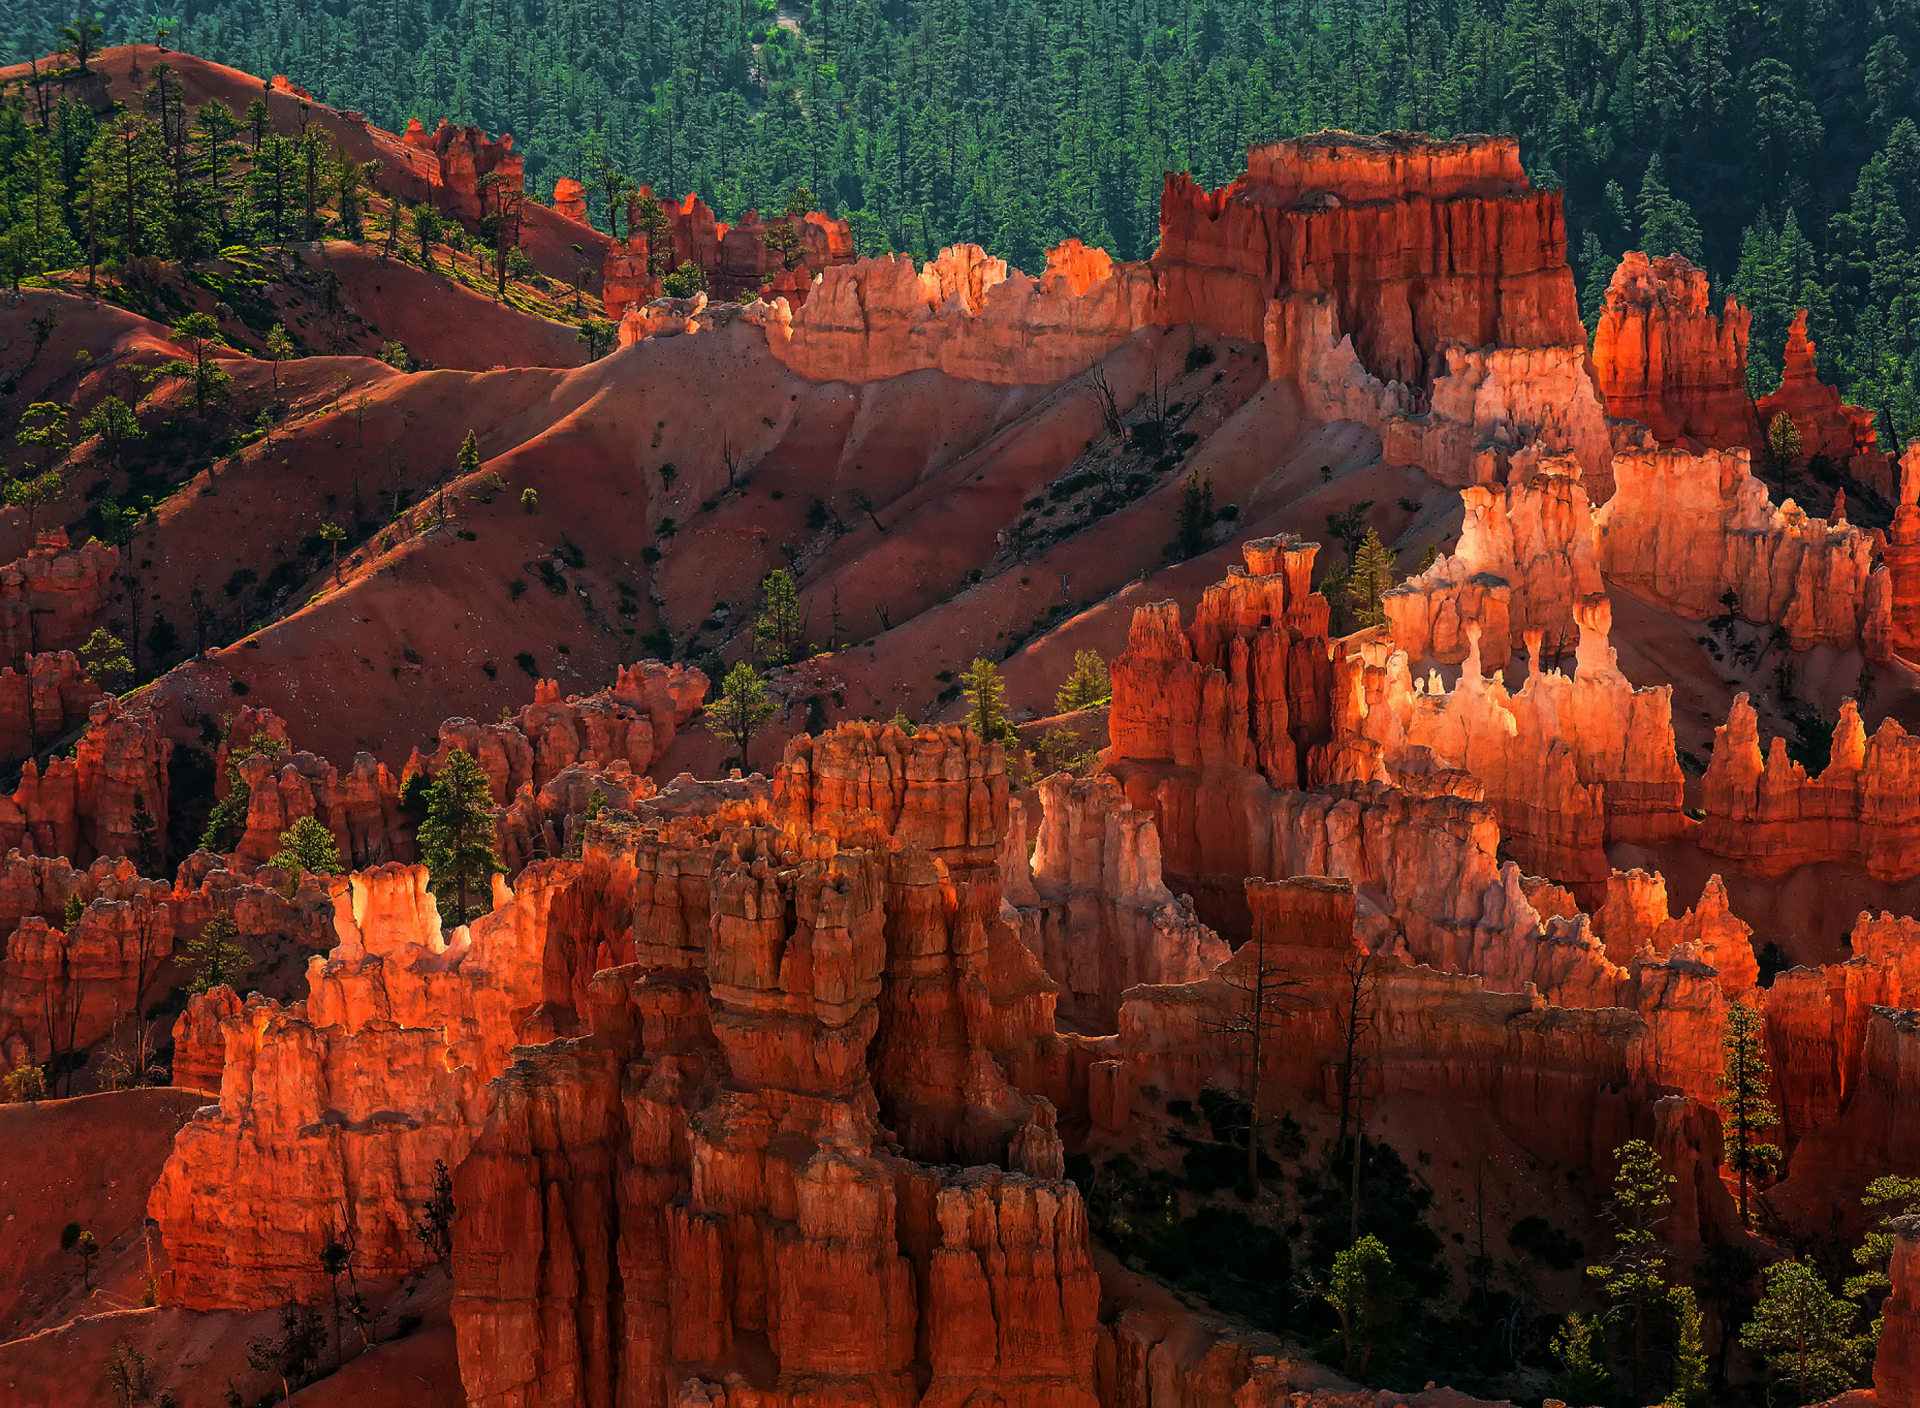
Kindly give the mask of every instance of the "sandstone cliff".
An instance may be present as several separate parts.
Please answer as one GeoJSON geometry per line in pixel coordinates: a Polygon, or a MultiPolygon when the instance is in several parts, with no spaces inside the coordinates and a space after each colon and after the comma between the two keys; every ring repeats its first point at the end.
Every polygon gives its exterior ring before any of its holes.
{"type": "Polygon", "coordinates": [[[1852,700],[1842,703],[1826,768],[1815,778],[1787,757],[1785,739],[1776,735],[1764,756],[1759,745],[1756,713],[1743,693],[1735,698],[1726,724],[1716,729],[1713,757],[1701,784],[1706,815],[1699,832],[1699,845],[1710,853],[1738,861],[1746,870],[1759,875],[1782,875],[1799,866],[1829,860],[1861,865],[1877,880],[1901,881],[1920,873],[1920,743],[1889,717],[1869,740],[1852,700]]]}
{"type": "Polygon", "coordinates": [[[930,367],[958,377],[1002,384],[1045,384],[1077,375],[1152,318],[1153,287],[1142,265],[1113,265],[1106,255],[1070,241],[1048,253],[1048,268],[1036,278],[1013,269],[972,244],[949,247],[917,271],[910,256],[865,259],[824,269],[803,306],[793,311],[777,300],[766,332],[772,353],[796,373],[817,380],[872,381],[930,367]]]}
{"type": "Polygon", "coordinates": [[[1630,250],[1613,275],[1594,337],[1592,358],[1598,387],[1610,416],[1642,423],[1665,445],[1695,440],[1709,449],[1761,448],[1762,435],[1745,387],[1745,358],[1751,315],[1730,296],[1718,317],[1708,307],[1708,274],[1679,254],[1652,258],[1630,250]]]}
{"type": "Polygon", "coordinates": [[[1594,515],[1596,542],[1601,572],[1676,614],[1699,621],[1727,610],[1722,598],[1730,589],[1737,598],[1736,614],[1750,622],[1782,625],[1794,651],[1818,645],[1862,649],[1874,660],[1889,659],[1899,581],[1874,567],[1875,536],[1844,522],[1810,518],[1790,500],[1774,508],[1764,485],[1752,477],[1746,449],[1719,450],[1696,456],[1681,449],[1624,450],[1613,459],[1617,494],[1594,515]]]}

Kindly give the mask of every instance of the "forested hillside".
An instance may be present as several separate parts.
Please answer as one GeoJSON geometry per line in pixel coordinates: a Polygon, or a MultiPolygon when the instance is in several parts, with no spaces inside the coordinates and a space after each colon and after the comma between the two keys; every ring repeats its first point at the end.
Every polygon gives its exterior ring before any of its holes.
{"type": "MultiPolygon", "coordinates": [[[[1920,419],[1914,327],[1920,276],[1907,231],[1920,217],[1920,136],[1909,56],[1920,39],[1912,0],[1733,4],[1732,0],[1459,0],[1131,0],[932,0],[920,5],[838,0],[664,0],[181,0],[176,8],[111,0],[102,18],[109,43],[169,31],[167,43],[259,73],[284,72],[321,98],[392,128],[443,117],[515,133],[536,190],[569,173],[593,184],[616,170],[674,193],[697,188],[726,219],[804,184],[853,222],[866,249],[927,252],[971,239],[1030,269],[1048,244],[1070,233],[1135,258],[1152,249],[1162,172],[1185,169],[1212,186],[1234,177],[1245,145],[1321,128],[1518,131],[1536,181],[1565,186],[1574,264],[1590,308],[1624,248],[1686,251],[1754,308],[1754,385],[1770,390],[1793,306],[1810,303],[1824,367],[1901,436],[1920,419]]],[[[47,0],[27,0],[0,35],[15,58],[51,51],[66,15],[47,0]]]]}

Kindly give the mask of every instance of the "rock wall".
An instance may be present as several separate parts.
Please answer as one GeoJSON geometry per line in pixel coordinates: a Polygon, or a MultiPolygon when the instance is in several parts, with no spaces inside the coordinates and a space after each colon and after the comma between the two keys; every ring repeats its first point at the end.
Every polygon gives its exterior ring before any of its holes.
{"type": "Polygon", "coordinates": [[[950,246],[917,271],[909,255],[862,260],[823,269],[803,306],[794,310],[777,300],[766,331],[771,351],[792,371],[814,380],[872,381],[930,367],[956,377],[1000,384],[1045,384],[1077,376],[1137,328],[1152,321],[1153,286],[1143,265],[1114,265],[1102,251],[1085,249],[1074,239],[1049,252],[1047,270],[1034,279],[972,245],[950,246]]]}
{"type": "MultiPolygon", "coordinates": [[[[1230,956],[1228,946],[1198,920],[1191,898],[1171,892],[1162,881],[1158,833],[1151,815],[1128,807],[1118,781],[1104,773],[1083,780],[1059,773],[1037,784],[1044,812],[1030,866],[1035,903],[1022,914],[1031,924],[1026,941],[1060,989],[1057,1012],[1086,1032],[1113,1030],[1125,991],[1135,985],[1199,981],[1230,956]]],[[[1024,844],[1013,858],[1023,874],[1028,864],[1024,844]]]]}
{"type": "Polygon", "coordinates": [[[1679,254],[1652,258],[1630,250],[1613,275],[1594,336],[1592,358],[1597,384],[1610,416],[1645,424],[1662,444],[1695,441],[1709,449],[1760,448],[1764,443],[1745,385],[1745,359],[1751,315],[1730,296],[1718,317],[1708,307],[1708,274],[1679,254]]]}
{"type": "Polygon", "coordinates": [[[1713,757],[1702,780],[1702,804],[1706,814],[1697,836],[1702,850],[1737,862],[1747,873],[1780,876],[1802,865],[1835,860],[1862,867],[1877,881],[1904,881],[1920,873],[1920,743],[1889,716],[1869,740],[1852,699],[1843,702],[1834,731],[1829,763],[1816,779],[1787,757],[1785,739],[1776,735],[1764,756],[1759,745],[1756,714],[1743,693],[1735,698],[1726,724],[1716,729],[1713,757]]]}
{"type": "Polygon", "coordinates": [[[1881,1310],[1882,1321],[1873,1370],[1873,1393],[1881,1408],[1911,1408],[1920,1402],[1920,1218],[1905,1216],[1894,1221],[1894,1249],[1889,1268],[1891,1291],[1881,1310]]]}
{"type": "Polygon", "coordinates": [[[1415,662],[1460,663],[1469,653],[1468,624],[1480,626],[1479,653],[1484,666],[1500,669],[1531,632],[1540,633],[1543,648],[1553,656],[1572,648],[1579,636],[1576,608],[1603,589],[1594,550],[1592,516],[1577,464],[1570,456],[1527,456],[1518,461],[1508,483],[1464,488],[1465,518],[1455,551],[1387,592],[1383,602],[1395,646],[1415,662]]]}
{"type": "Polygon", "coordinates": [[[1613,459],[1617,493],[1595,515],[1596,549],[1604,576],[1680,615],[1698,621],[1724,612],[1723,595],[1731,589],[1738,599],[1737,614],[1750,622],[1781,625],[1796,652],[1820,645],[1863,650],[1875,661],[1890,658],[1898,580],[1874,567],[1875,536],[1844,522],[1810,518],[1790,500],[1775,509],[1764,485],[1752,477],[1746,449],[1719,450],[1696,456],[1680,449],[1625,450],[1613,459]]]}
{"type": "Polygon", "coordinates": [[[115,593],[114,578],[119,566],[119,551],[92,539],[80,548],[71,548],[64,528],[42,530],[29,554],[0,569],[0,663],[23,669],[29,656],[78,648],[105,619],[115,593]]]}
{"type": "Polygon", "coordinates": [[[193,1309],[254,1308],[328,1294],[317,1253],[331,1231],[350,1237],[358,1275],[380,1277],[415,1272],[429,1260],[413,1229],[432,1191],[436,1161],[457,1166],[485,1115],[487,1081],[505,1067],[515,1041],[544,1039],[575,1026],[565,999],[549,1004],[550,969],[565,967],[547,920],[555,896],[573,878],[563,869],[535,867],[512,889],[496,878],[494,912],[445,936],[422,868],[389,864],[336,882],[334,926],[340,943],[329,955],[309,960],[307,999],[286,1005],[255,995],[242,1003],[224,988],[193,1000],[188,1027],[203,1048],[216,1028],[224,1046],[219,1105],[203,1108],[183,1130],[148,1204],[169,1254],[161,1298],[193,1309]]]}

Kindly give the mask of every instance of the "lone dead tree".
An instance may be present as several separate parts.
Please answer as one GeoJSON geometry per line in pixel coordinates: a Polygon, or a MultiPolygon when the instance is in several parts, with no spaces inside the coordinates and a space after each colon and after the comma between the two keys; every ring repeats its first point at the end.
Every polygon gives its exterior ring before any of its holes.
{"type": "Polygon", "coordinates": [[[1376,1022],[1375,995],[1377,985],[1378,960],[1370,953],[1356,946],[1342,963],[1346,982],[1337,1019],[1343,1047],[1339,1134],[1336,1149],[1347,1145],[1350,1126],[1357,1121],[1362,1098],[1361,1083],[1364,1077],[1364,1058],[1360,1053],[1376,1022]]]}
{"type": "Polygon", "coordinates": [[[1087,373],[1087,392],[1098,405],[1105,431],[1112,436],[1119,436],[1123,429],[1121,414],[1111,382],[1103,367],[1096,366],[1087,373]]]}
{"type": "Polygon", "coordinates": [[[1283,1005],[1302,984],[1288,975],[1275,959],[1276,944],[1261,925],[1249,942],[1216,971],[1215,978],[1233,993],[1215,1016],[1202,1022],[1203,1029],[1219,1034],[1241,1047],[1247,1063],[1248,1115],[1247,1119],[1248,1187],[1258,1187],[1259,1178],[1262,1076],[1270,1038],[1279,1023],[1295,1014],[1283,1005]]]}

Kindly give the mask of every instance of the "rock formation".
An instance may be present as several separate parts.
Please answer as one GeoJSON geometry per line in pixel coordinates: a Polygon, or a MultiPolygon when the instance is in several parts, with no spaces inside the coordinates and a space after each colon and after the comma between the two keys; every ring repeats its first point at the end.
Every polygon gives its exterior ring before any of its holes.
{"type": "Polygon", "coordinates": [[[1594,336],[1592,360],[1598,387],[1610,416],[1643,423],[1663,445],[1694,441],[1710,450],[1759,449],[1764,442],[1745,385],[1745,358],[1751,315],[1730,295],[1719,317],[1708,306],[1709,276],[1680,254],[1652,258],[1630,250],[1614,273],[1594,336]]]}
{"type": "Polygon", "coordinates": [[[1735,698],[1726,724],[1716,729],[1713,757],[1701,782],[1704,813],[1697,838],[1707,852],[1734,860],[1750,873],[1773,877],[1821,860],[1861,865],[1876,880],[1903,881],[1920,873],[1920,743],[1889,716],[1869,740],[1853,700],[1843,702],[1834,731],[1828,764],[1816,779],[1787,756],[1785,739],[1776,735],[1764,756],[1759,745],[1756,713],[1743,693],[1735,698]]]}
{"type": "Polygon", "coordinates": [[[492,209],[500,209],[503,202],[516,200],[524,191],[524,158],[513,150],[513,137],[504,133],[494,141],[479,127],[450,125],[443,119],[431,134],[417,118],[411,120],[401,140],[415,175],[424,182],[435,206],[472,224],[492,209]]]}
{"type": "Polygon", "coordinates": [[[556,213],[566,218],[583,224],[588,223],[584,186],[574,177],[561,176],[556,180],[552,196],[551,207],[556,213]]]}
{"type": "Polygon", "coordinates": [[[803,1391],[884,1403],[962,1404],[983,1387],[1010,1404],[1092,1404],[1096,1290],[1077,1190],[1063,1181],[1052,1105],[1018,1095],[1007,1078],[1038,1076],[1051,1026],[1052,988],[1001,917],[999,862],[1009,813],[999,753],[960,733],[846,725],[816,739],[795,739],[774,783],[676,784],[640,803],[638,816],[606,814],[589,828],[585,870],[626,895],[607,912],[632,915],[630,934],[607,953],[633,957],[592,977],[590,1038],[520,1052],[456,1186],[456,1317],[469,1402],[492,1405],[542,1402],[556,1384],[567,1398],[670,1405],[701,1380],[701,1401],[801,1402],[803,1391]],[[1003,1160],[1007,1168],[938,1168],[908,1160],[955,1156],[1003,1160]]]}
{"type": "Polygon", "coordinates": [[[1809,459],[1822,455],[1835,465],[1846,467],[1854,479],[1890,500],[1894,492],[1890,457],[1878,451],[1874,411],[1842,402],[1839,391],[1819,380],[1815,345],[1807,334],[1807,310],[1797,310],[1784,351],[1784,363],[1780,387],[1757,402],[1759,423],[1767,428],[1778,414],[1786,413],[1800,434],[1800,454],[1809,459]]]}
{"type": "Polygon", "coordinates": [[[1909,1216],[1894,1221],[1894,1249],[1889,1269],[1891,1291],[1881,1308],[1882,1323],[1873,1368],[1873,1394],[1881,1408],[1911,1408],[1920,1403],[1920,1301],[1920,1218],[1909,1216]]]}
{"type": "Polygon", "coordinates": [[[1889,659],[1898,581],[1874,567],[1875,536],[1852,525],[1810,518],[1791,501],[1773,508],[1765,486],[1751,476],[1747,450],[1719,450],[1696,456],[1680,449],[1626,450],[1613,459],[1617,493],[1594,516],[1599,565],[1605,576],[1681,616],[1700,621],[1728,610],[1723,598],[1730,589],[1738,599],[1735,614],[1753,623],[1781,625],[1796,652],[1818,645],[1863,649],[1871,660],[1889,659]]]}
{"type": "Polygon", "coordinates": [[[1544,650],[1555,656],[1572,647],[1577,638],[1576,608],[1603,589],[1594,553],[1592,518],[1577,464],[1570,456],[1527,456],[1517,458],[1508,483],[1463,488],[1464,522],[1455,551],[1386,593],[1383,602],[1394,642],[1414,662],[1460,663],[1468,654],[1467,624],[1480,626],[1480,657],[1485,666],[1500,668],[1531,631],[1541,633],[1544,650]]]}
{"type": "MultiPolygon", "coordinates": [[[[1223,190],[1206,192],[1184,176],[1170,176],[1162,196],[1160,242],[1151,264],[1161,291],[1159,322],[1203,322],[1225,335],[1259,342],[1269,327],[1269,303],[1330,298],[1338,305],[1334,337],[1349,339],[1361,369],[1382,383],[1426,390],[1447,372],[1449,349],[1570,347],[1583,344],[1559,194],[1530,188],[1512,137],[1469,136],[1442,142],[1400,133],[1371,138],[1328,132],[1249,149],[1247,172],[1223,190]]],[[[1303,356],[1284,335],[1274,352],[1274,374],[1294,370],[1303,356]]]]}
{"type": "MultiPolygon", "coordinates": [[[[1125,990],[1139,983],[1162,984],[1200,981],[1230,955],[1227,946],[1198,920],[1190,898],[1170,892],[1161,879],[1158,835],[1151,815],[1127,807],[1120,785],[1108,774],[1077,780],[1062,773],[1040,781],[1043,817],[1032,859],[1031,882],[1037,903],[1029,910],[1033,926],[1027,941],[1060,989],[1057,1013],[1088,1031],[1112,1030],[1125,990]]],[[[1024,844],[1015,849],[1012,865],[1024,880],[1028,863],[1024,844]]]]}
{"type": "Polygon", "coordinates": [[[872,381],[930,367],[963,378],[1002,384],[1050,383],[1077,375],[1149,320],[1153,288],[1142,265],[1113,265],[1106,255],[1070,241],[1049,252],[1047,269],[1037,279],[1012,269],[974,245],[951,246],[917,271],[910,256],[865,259],[824,269],[803,307],[788,312],[778,300],[766,333],[772,353],[798,374],[817,380],[872,381]]]}
{"type": "Polygon", "coordinates": [[[203,1048],[216,1028],[225,1042],[219,1105],[203,1108],[183,1131],[149,1202],[169,1255],[162,1298],[197,1309],[251,1307],[325,1294],[329,1282],[314,1253],[332,1231],[350,1237],[359,1275],[379,1277],[417,1270],[430,1258],[413,1228],[433,1188],[436,1161],[457,1166],[484,1117],[486,1082],[505,1067],[515,1040],[547,1037],[573,1029],[569,1008],[547,1002],[555,971],[566,969],[547,920],[555,894],[572,876],[536,866],[512,889],[496,879],[494,912],[445,936],[422,868],[389,864],[336,882],[334,924],[340,945],[308,965],[308,998],[286,1006],[256,995],[242,1003],[224,988],[195,999],[186,1021],[195,1042],[203,1048]],[[235,1176],[251,1168],[274,1174],[250,1180],[235,1176]]]}
{"type": "Polygon", "coordinates": [[[164,854],[171,741],[162,734],[157,721],[146,707],[107,696],[89,706],[87,729],[71,758],[52,758],[43,770],[29,760],[11,797],[0,795],[0,847],[85,863],[97,856],[130,855],[140,850],[142,811],[153,828],[152,844],[164,854]]]}
{"type": "Polygon", "coordinates": [[[638,218],[642,201],[655,198],[650,187],[641,186],[629,197],[627,215],[628,239],[614,241],[603,264],[603,300],[608,318],[619,319],[631,309],[660,297],[661,281],[654,269],[672,270],[689,263],[703,272],[707,290],[717,302],[747,296],[785,299],[792,309],[802,308],[811,295],[816,275],[823,270],[855,261],[856,255],[849,223],[818,211],[762,219],[756,211],[748,210],[737,224],[722,223],[696,194],[661,203],[668,224],[659,241],[671,247],[656,251],[638,218]]]}
{"type": "Polygon", "coordinates": [[[42,530],[29,554],[0,569],[0,663],[23,669],[30,655],[76,649],[104,621],[115,592],[114,577],[119,565],[119,551],[92,539],[78,549],[70,547],[64,528],[42,530]]]}
{"type": "Polygon", "coordinates": [[[1538,633],[1528,633],[1529,674],[1520,691],[1509,693],[1501,679],[1481,677],[1478,625],[1466,626],[1469,650],[1456,688],[1445,692],[1436,671],[1425,680],[1412,677],[1405,653],[1374,637],[1350,637],[1350,649],[1336,651],[1334,741],[1327,754],[1329,775],[1422,788],[1454,769],[1469,777],[1496,812],[1502,838],[1526,870],[1572,885],[1587,903],[1598,904],[1611,871],[1602,848],[1608,840],[1664,841],[1680,834],[1683,779],[1673,747],[1670,686],[1635,690],[1618,670],[1609,640],[1611,613],[1605,596],[1593,596],[1577,608],[1580,635],[1573,675],[1541,669],[1538,633]]]}
{"type": "Polygon", "coordinates": [[[1751,995],[1758,979],[1758,963],[1752,947],[1750,927],[1730,913],[1727,892],[1719,876],[1711,876],[1696,905],[1680,917],[1671,917],[1665,880],[1659,873],[1637,870],[1611,872],[1604,904],[1593,914],[1593,925],[1603,940],[1608,960],[1625,966],[1645,952],[1664,958],[1677,953],[1696,958],[1717,970],[1723,991],[1731,998],[1751,995]]]}
{"type": "Polygon", "coordinates": [[[25,656],[20,669],[0,668],[0,760],[16,763],[63,736],[73,727],[88,718],[90,708],[104,693],[84,670],[71,650],[25,656]]]}
{"type": "Polygon", "coordinates": [[[1883,550],[1890,577],[1891,648],[1911,654],[1920,651],[1920,437],[1910,439],[1899,461],[1898,502],[1891,525],[1887,530],[1883,550]]]}

